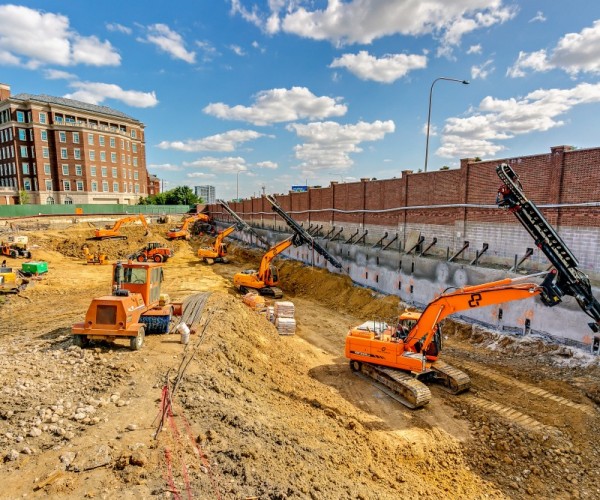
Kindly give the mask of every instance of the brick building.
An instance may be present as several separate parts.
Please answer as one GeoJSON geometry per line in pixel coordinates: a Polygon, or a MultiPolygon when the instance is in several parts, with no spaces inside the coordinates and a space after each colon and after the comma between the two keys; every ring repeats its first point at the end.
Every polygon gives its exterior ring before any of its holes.
{"type": "Polygon", "coordinates": [[[42,95],[22,94],[12,95],[9,85],[0,84],[0,204],[11,204],[18,200],[18,192],[22,190],[28,193],[28,202],[34,204],[136,204],[140,197],[147,197],[150,191],[149,184],[154,192],[156,182],[151,181],[146,169],[144,127],[143,123],[121,112],[105,106],[94,105],[70,99],[42,95]]]}

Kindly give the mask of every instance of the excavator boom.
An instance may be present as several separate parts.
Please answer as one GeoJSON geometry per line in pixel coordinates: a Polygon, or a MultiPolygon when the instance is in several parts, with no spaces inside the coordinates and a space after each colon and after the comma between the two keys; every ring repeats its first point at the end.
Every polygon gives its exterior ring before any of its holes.
{"type": "Polygon", "coordinates": [[[257,233],[249,224],[245,221],[223,200],[219,199],[217,201],[228,213],[238,224],[240,229],[253,234],[256,238],[259,241],[267,248],[270,246],[268,241],[257,233]]]}
{"type": "Polygon", "coordinates": [[[313,249],[322,256],[333,266],[338,269],[342,269],[342,264],[337,260],[324,248],[299,224],[286,212],[281,208],[274,197],[270,195],[266,195],[266,199],[271,203],[273,211],[277,212],[279,216],[283,218],[287,225],[292,229],[299,239],[313,249]]]}
{"type": "Polygon", "coordinates": [[[556,278],[553,283],[554,294],[558,296],[569,295],[574,297],[584,312],[595,321],[588,326],[595,332],[600,331],[600,302],[594,297],[588,276],[578,268],[578,261],[556,231],[541,213],[535,204],[526,197],[521,186],[518,176],[508,164],[501,164],[496,167],[497,173],[503,183],[498,192],[497,203],[500,207],[511,211],[532,237],[537,245],[552,264],[557,271],[556,278]]]}
{"type": "Polygon", "coordinates": [[[185,218],[180,226],[169,230],[166,235],[166,238],[170,240],[180,239],[184,239],[189,240],[190,236],[189,225],[197,221],[209,222],[210,218],[205,214],[199,213],[192,216],[185,218]]]}
{"type": "Polygon", "coordinates": [[[127,239],[127,236],[121,234],[119,231],[123,224],[130,222],[140,221],[146,230],[146,235],[150,234],[149,226],[143,214],[136,214],[138,215],[124,217],[116,221],[112,228],[104,229],[96,229],[94,237],[88,238],[88,240],[117,239],[127,239]]]}

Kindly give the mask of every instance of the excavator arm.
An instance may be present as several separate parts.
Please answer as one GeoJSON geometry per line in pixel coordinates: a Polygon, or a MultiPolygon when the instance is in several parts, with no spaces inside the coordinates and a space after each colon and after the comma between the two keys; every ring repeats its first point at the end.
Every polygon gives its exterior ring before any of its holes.
{"type": "Polygon", "coordinates": [[[229,206],[224,200],[219,199],[217,201],[225,210],[238,224],[239,228],[254,235],[264,246],[268,248],[270,246],[268,241],[261,236],[245,221],[234,211],[229,206]]]}
{"type": "Polygon", "coordinates": [[[494,282],[466,287],[443,293],[430,302],[421,314],[420,318],[408,334],[404,342],[405,350],[415,352],[426,352],[434,337],[439,323],[448,316],[456,312],[519,300],[528,299],[540,295],[547,296],[553,292],[548,287],[548,282],[554,278],[553,273],[539,273],[548,275],[541,284],[529,283],[518,283],[524,280],[540,275],[533,275],[517,278],[508,278],[494,282]]]}
{"type": "Polygon", "coordinates": [[[503,184],[499,189],[496,202],[499,206],[512,212],[532,237],[536,244],[556,269],[555,280],[551,283],[554,295],[561,297],[565,295],[569,295],[574,297],[583,311],[595,321],[588,324],[595,333],[600,332],[600,302],[594,297],[588,276],[579,269],[577,260],[565,243],[532,201],[528,200],[524,193],[517,174],[512,169],[508,164],[500,164],[495,168],[503,184]]]}
{"type": "Polygon", "coordinates": [[[218,254],[221,245],[224,239],[232,233],[238,229],[237,225],[233,225],[218,233],[218,234],[213,245],[213,250],[218,254]]]}
{"type": "Polygon", "coordinates": [[[126,238],[125,236],[121,236],[119,232],[120,229],[123,224],[140,220],[142,224],[146,230],[146,235],[150,234],[149,233],[149,227],[147,222],[145,218],[141,213],[137,215],[124,217],[120,219],[118,219],[110,229],[96,229],[95,233],[95,237],[90,239],[117,238],[121,237],[126,238]]]}
{"type": "Polygon", "coordinates": [[[259,269],[257,274],[260,280],[264,281],[266,275],[271,263],[276,256],[294,244],[295,235],[276,244],[272,247],[263,255],[259,269]]]}

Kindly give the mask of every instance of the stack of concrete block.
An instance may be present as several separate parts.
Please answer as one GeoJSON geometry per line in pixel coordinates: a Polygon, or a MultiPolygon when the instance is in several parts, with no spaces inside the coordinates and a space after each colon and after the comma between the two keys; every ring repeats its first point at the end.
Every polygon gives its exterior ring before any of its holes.
{"type": "Polygon", "coordinates": [[[295,334],[296,326],[296,322],[294,318],[295,311],[294,304],[289,301],[279,301],[274,303],[274,323],[280,335],[291,335],[295,334]]]}

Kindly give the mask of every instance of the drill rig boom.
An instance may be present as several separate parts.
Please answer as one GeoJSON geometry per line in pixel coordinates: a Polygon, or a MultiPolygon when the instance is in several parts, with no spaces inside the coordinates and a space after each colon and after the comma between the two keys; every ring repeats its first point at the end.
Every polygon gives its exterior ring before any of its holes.
{"type": "Polygon", "coordinates": [[[279,216],[283,218],[289,227],[293,230],[297,237],[322,256],[334,267],[340,269],[342,268],[342,264],[338,261],[325,249],[298,223],[286,212],[281,208],[274,197],[270,195],[266,195],[267,200],[271,203],[273,211],[277,212],[279,216]]]}
{"type": "Polygon", "coordinates": [[[566,295],[574,296],[582,310],[595,321],[588,324],[594,332],[600,331],[600,303],[593,295],[588,276],[578,268],[578,261],[555,230],[541,213],[533,202],[527,199],[520,184],[518,176],[508,164],[501,164],[496,167],[496,171],[503,183],[498,192],[497,203],[500,207],[510,210],[533,238],[536,244],[542,251],[557,271],[553,286],[555,295],[559,297],[566,295]]]}

